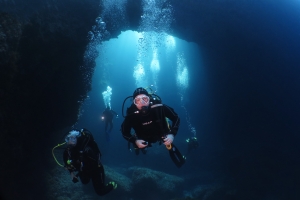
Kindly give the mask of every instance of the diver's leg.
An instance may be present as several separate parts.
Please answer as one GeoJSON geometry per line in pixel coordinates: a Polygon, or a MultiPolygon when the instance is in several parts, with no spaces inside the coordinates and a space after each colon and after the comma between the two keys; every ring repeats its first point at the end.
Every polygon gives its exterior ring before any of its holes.
{"type": "Polygon", "coordinates": [[[81,179],[82,184],[88,184],[90,180],[90,177],[87,172],[83,171],[79,173],[80,181],[81,179]]]}
{"type": "Polygon", "coordinates": [[[108,123],[108,121],[105,121],[105,133],[107,133],[108,123]]]}
{"type": "Polygon", "coordinates": [[[108,193],[115,188],[114,187],[112,184],[108,184],[106,185],[104,184],[105,180],[105,175],[103,165],[102,166],[101,164],[97,166],[95,170],[94,168],[92,179],[93,186],[96,193],[100,196],[104,195],[108,193]]]}
{"type": "Polygon", "coordinates": [[[113,127],[113,122],[111,121],[113,120],[109,121],[110,128],[108,132],[110,133],[113,127]]]}
{"type": "Polygon", "coordinates": [[[109,132],[107,131],[109,122],[107,121],[106,120],[105,131],[105,135],[106,141],[108,141],[109,143],[110,139],[109,132]]]}
{"type": "Polygon", "coordinates": [[[143,154],[146,154],[147,152],[147,147],[143,148],[141,150],[143,154]]]}

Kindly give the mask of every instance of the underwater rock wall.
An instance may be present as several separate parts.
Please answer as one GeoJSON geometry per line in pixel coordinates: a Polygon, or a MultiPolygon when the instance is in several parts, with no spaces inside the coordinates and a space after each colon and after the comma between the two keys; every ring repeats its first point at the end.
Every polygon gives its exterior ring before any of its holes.
{"type": "Polygon", "coordinates": [[[55,140],[57,131],[76,123],[79,108],[87,93],[90,89],[90,81],[94,66],[94,62],[84,63],[84,54],[89,41],[87,37],[87,33],[95,23],[95,19],[101,11],[101,7],[96,0],[81,1],[77,0],[51,1],[16,1],[0,1],[0,97],[1,101],[0,108],[0,121],[1,131],[0,135],[1,157],[4,161],[0,167],[1,172],[0,183],[0,195],[5,199],[42,199],[46,189],[43,185],[44,181],[42,174],[49,166],[44,160],[45,156],[50,156],[50,148],[55,140]],[[38,188],[40,189],[33,192],[31,188],[38,188]]]}
{"type": "MultiPolygon", "coordinates": [[[[289,188],[295,185],[288,180],[296,176],[295,181],[299,185],[298,143],[299,122],[299,106],[294,99],[299,97],[298,74],[298,62],[299,37],[294,37],[299,31],[288,32],[279,24],[286,24],[290,21],[281,21],[288,12],[273,4],[265,5],[273,1],[265,1],[261,4],[248,1],[222,1],[166,0],[173,8],[173,20],[170,27],[170,34],[191,42],[197,43],[202,49],[203,60],[209,82],[207,99],[213,101],[201,112],[207,114],[208,123],[202,123],[203,139],[208,145],[201,146],[207,153],[207,161],[212,161],[214,168],[219,168],[221,173],[226,172],[236,181],[241,195],[255,197],[260,194],[260,190],[265,191],[265,185],[272,185],[277,192],[280,187],[274,183],[275,178],[286,185],[286,191],[290,194],[289,188]],[[274,13],[265,11],[269,7],[275,9],[274,13]],[[277,149],[287,149],[283,152],[277,152],[277,149]],[[253,193],[252,188],[258,184],[257,188],[253,193]],[[278,172],[284,174],[273,177],[278,172]]],[[[90,82],[94,67],[93,59],[85,63],[84,54],[89,43],[88,34],[102,10],[101,1],[93,0],[50,0],[46,1],[32,0],[0,0],[0,140],[2,161],[0,167],[0,195],[9,199],[43,199],[48,189],[44,183],[47,176],[43,173],[52,167],[53,163],[45,161],[44,157],[49,157],[53,145],[62,134],[62,130],[76,123],[80,106],[90,88],[90,82]]],[[[103,18],[111,37],[117,37],[121,31],[138,29],[142,12],[140,0],[127,0],[124,17],[107,15],[103,18]]],[[[192,108],[191,114],[198,115],[197,109],[192,108]]],[[[271,190],[262,194],[266,199],[271,190]]],[[[200,166],[211,168],[209,164],[200,166]]],[[[202,188],[195,192],[202,193],[202,188]]],[[[54,173],[51,177],[60,176],[54,173]]]]}
{"type": "MultiPolygon", "coordinates": [[[[47,188],[44,183],[46,178],[45,171],[51,168],[52,163],[44,162],[44,156],[50,156],[52,146],[63,133],[62,131],[76,122],[81,104],[90,88],[90,82],[94,68],[94,61],[85,62],[84,55],[89,42],[88,34],[102,10],[101,1],[93,0],[84,1],[76,0],[51,1],[21,0],[8,1],[0,0],[0,97],[1,101],[0,108],[0,121],[1,131],[0,135],[1,157],[5,160],[0,167],[1,172],[0,183],[0,197],[18,199],[40,199],[46,194],[47,188]],[[35,185],[39,186],[39,190],[32,191],[35,185]]],[[[142,1],[128,0],[125,6],[125,18],[108,15],[105,16],[106,27],[112,37],[117,37],[122,30],[134,30],[138,28],[142,11],[142,1]]]]}

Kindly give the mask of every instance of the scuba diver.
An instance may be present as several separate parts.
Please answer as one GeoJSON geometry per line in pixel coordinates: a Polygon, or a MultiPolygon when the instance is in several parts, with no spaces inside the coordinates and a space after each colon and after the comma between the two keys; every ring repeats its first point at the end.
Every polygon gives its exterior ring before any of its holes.
{"type": "Polygon", "coordinates": [[[173,109],[173,108],[161,103],[161,100],[159,96],[154,94],[149,94],[147,90],[141,87],[135,90],[132,97],[131,95],[124,100],[123,107],[125,102],[128,98],[133,98],[133,102],[129,108],[127,108],[127,114],[123,122],[121,126],[121,131],[124,138],[128,141],[128,146],[131,142],[136,150],[136,155],[140,149],[145,155],[146,148],[153,146],[150,144],[154,143],[159,142],[159,144],[163,143],[167,148],[169,152],[171,158],[179,169],[185,162],[185,158],[181,154],[177,148],[173,143],[174,138],[177,134],[180,123],[180,119],[173,109]],[[172,122],[171,127],[168,123],[167,118],[172,122]],[[134,129],[135,133],[131,135],[131,129],[134,129]]]}
{"type": "Polygon", "coordinates": [[[188,147],[186,155],[188,154],[194,149],[198,148],[199,144],[196,137],[191,137],[187,139],[186,140],[186,141],[188,145],[188,147]]]}
{"type": "Polygon", "coordinates": [[[66,170],[67,168],[71,175],[72,180],[74,183],[78,182],[79,177],[82,183],[83,184],[87,184],[91,178],[93,185],[94,189],[97,194],[101,196],[104,195],[117,188],[117,184],[114,182],[110,182],[105,185],[105,175],[104,168],[100,160],[101,158],[101,153],[92,135],[89,130],[84,129],[79,130],[71,130],[65,139],[67,146],[63,154],[63,158],[66,170]],[[77,172],[77,174],[74,173],[77,172]]]}
{"type": "Polygon", "coordinates": [[[105,132],[106,140],[108,141],[110,140],[109,135],[110,131],[111,132],[113,128],[113,118],[115,114],[117,119],[118,118],[118,114],[109,107],[111,106],[107,106],[105,110],[103,111],[101,119],[105,122],[105,132]],[[109,125],[109,129],[108,131],[108,127],[109,125]]]}

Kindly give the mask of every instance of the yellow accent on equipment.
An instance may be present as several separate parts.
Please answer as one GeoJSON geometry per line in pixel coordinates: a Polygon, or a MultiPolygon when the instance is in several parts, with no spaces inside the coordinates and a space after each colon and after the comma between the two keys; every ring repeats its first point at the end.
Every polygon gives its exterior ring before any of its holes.
{"type": "Polygon", "coordinates": [[[171,145],[166,145],[166,147],[169,151],[170,150],[172,149],[172,145],[170,144],[171,145]]]}
{"type": "Polygon", "coordinates": [[[53,157],[58,165],[62,167],[64,167],[64,165],[61,165],[57,160],[55,156],[53,150],[54,152],[54,149],[65,144],[66,142],[59,144],[52,149],[52,153],[53,157]]]}

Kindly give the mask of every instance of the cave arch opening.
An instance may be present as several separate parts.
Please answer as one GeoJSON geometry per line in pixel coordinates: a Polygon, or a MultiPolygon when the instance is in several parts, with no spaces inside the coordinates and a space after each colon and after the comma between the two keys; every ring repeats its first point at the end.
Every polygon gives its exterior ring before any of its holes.
{"type": "MultiPolygon", "coordinates": [[[[185,146],[185,138],[193,136],[197,136],[197,131],[201,125],[196,122],[199,121],[199,112],[202,108],[204,104],[204,97],[207,90],[206,85],[206,77],[201,56],[201,48],[197,44],[186,41],[168,34],[172,32],[170,27],[173,20],[173,10],[171,5],[166,1],[156,1],[141,1],[141,14],[138,27],[130,29],[124,27],[128,26],[128,20],[126,14],[126,4],[121,3],[116,6],[113,1],[104,1],[104,9],[97,19],[88,36],[91,41],[85,56],[91,62],[95,62],[95,68],[91,80],[91,90],[81,108],[78,121],[73,127],[78,128],[85,127],[92,131],[103,152],[109,154],[114,153],[109,146],[105,138],[104,129],[104,124],[101,120],[101,115],[107,105],[119,114],[119,119],[114,120],[114,129],[110,138],[124,149],[126,144],[119,131],[122,122],[123,102],[126,97],[131,96],[136,87],[149,87],[162,98],[164,102],[174,108],[182,119],[181,128],[185,134],[178,135],[178,143],[185,146]],[[112,27],[119,27],[119,30],[124,30],[117,36],[112,31],[112,27]],[[198,105],[196,110],[192,105],[195,101],[198,105]]],[[[129,99],[124,106],[124,110],[132,103],[129,99]]],[[[122,162],[122,159],[114,160],[112,159],[108,162],[122,162]]]]}
{"type": "MultiPolygon", "coordinates": [[[[76,125],[76,128],[85,127],[96,133],[95,138],[102,148],[109,149],[109,145],[104,138],[104,123],[101,122],[101,115],[107,105],[107,101],[112,109],[116,111],[119,115],[119,119],[114,120],[114,129],[111,140],[113,140],[125,148],[124,144],[126,143],[119,132],[120,127],[123,120],[122,115],[122,105],[125,98],[132,95],[132,93],[136,87],[151,87],[163,100],[167,104],[171,105],[178,113],[182,119],[182,129],[186,133],[178,136],[178,141],[185,141],[186,137],[191,136],[196,136],[197,132],[196,119],[194,116],[195,112],[190,103],[203,101],[204,91],[205,74],[201,58],[201,50],[197,44],[188,42],[165,33],[149,32],[140,32],[128,30],[123,32],[116,38],[104,41],[97,45],[98,56],[95,60],[96,65],[92,80],[92,88],[86,100],[81,109],[81,115],[76,125]],[[111,88],[109,100],[102,93],[106,92],[108,87],[111,88]],[[191,95],[193,99],[190,101],[191,95]]],[[[124,110],[130,105],[131,101],[127,100],[124,110]]],[[[110,154],[111,150],[106,153],[110,154]]]]}

